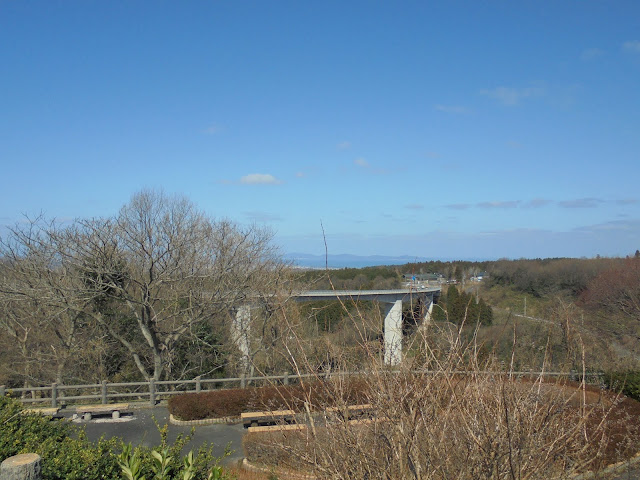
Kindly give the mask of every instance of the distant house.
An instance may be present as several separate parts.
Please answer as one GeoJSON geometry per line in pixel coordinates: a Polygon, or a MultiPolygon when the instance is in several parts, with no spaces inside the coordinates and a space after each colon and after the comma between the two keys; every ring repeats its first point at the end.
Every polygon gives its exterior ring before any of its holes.
{"type": "Polygon", "coordinates": [[[424,282],[433,281],[437,281],[443,276],[440,274],[435,274],[431,273],[425,274],[413,274],[407,273],[402,276],[404,280],[409,281],[424,282]]]}
{"type": "Polygon", "coordinates": [[[487,272],[482,272],[475,275],[477,276],[471,277],[471,281],[481,281],[489,276],[487,272]]]}

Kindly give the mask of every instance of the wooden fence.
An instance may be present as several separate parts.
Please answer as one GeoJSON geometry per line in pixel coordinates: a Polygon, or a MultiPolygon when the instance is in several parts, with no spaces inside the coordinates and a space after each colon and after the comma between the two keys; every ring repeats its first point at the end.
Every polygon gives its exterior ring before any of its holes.
{"type": "MultiPolygon", "coordinates": [[[[285,385],[293,382],[297,383],[304,378],[329,378],[333,376],[348,376],[365,374],[362,372],[335,372],[319,374],[294,374],[286,373],[279,375],[249,377],[244,375],[232,378],[213,378],[209,379],[198,377],[191,380],[167,381],[158,381],[115,383],[104,381],[98,384],[74,385],[62,385],[52,384],[48,386],[17,388],[10,388],[0,385],[0,396],[9,395],[26,404],[47,404],[55,408],[68,403],[95,403],[108,404],[111,400],[133,399],[140,401],[148,400],[150,406],[155,406],[159,400],[190,392],[194,393],[222,388],[243,388],[275,383],[285,385]]],[[[570,380],[579,380],[580,376],[575,372],[543,372],[523,371],[502,373],[493,371],[481,372],[456,371],[451,373],[464,375],[468,374],[505,375],[520,377],[537,377],[541,375],[545,377],[558,378],[564,377],[570,380]]],[[[587,373],[585,377],[586,384],[602,384],[603,373],[587,373]]],[[[414,373],[428,374],[437,372],[425,371],[418,371],[414,373]]]]}

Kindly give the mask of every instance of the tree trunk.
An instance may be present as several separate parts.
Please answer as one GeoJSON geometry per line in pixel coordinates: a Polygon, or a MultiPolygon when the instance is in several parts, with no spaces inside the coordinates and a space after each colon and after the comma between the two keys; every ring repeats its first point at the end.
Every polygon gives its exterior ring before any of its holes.
{"type": "Polygon", "coordinates": [[[4,460],[0,466],[0,480],[41,480],[41,457],[34,453],[27,453],[10,457],[4,460]]]}

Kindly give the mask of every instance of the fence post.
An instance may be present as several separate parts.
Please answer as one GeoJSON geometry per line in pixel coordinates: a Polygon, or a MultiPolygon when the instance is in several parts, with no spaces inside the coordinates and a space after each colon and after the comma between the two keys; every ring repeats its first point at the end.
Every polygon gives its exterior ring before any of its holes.
{"type": "Polygon", "coordinates": [[[151,379],[149,383],[150,403],[151,406],[154,407],[156,402],[156,398],[155,383],[154,379],[151,379]]]}
{"type": "Polygon", "coordinates": [[[0,397],[6,396],[5,395],[5,385],[0,385],[0,397]]]}
{"type": "Polygon", "coordinates": [[[53,383],[51,387],[51,403],[53,408],[56,408],[57,406],[57,395],[58,397],[57,384],[55,383],[53,383]]]}
{"type": "Polygon", "coordinates": [[[244,373],[243,372],[240,376],[240,384],[241,388],[245,388],[246,386],[246,374],[244,373]]]}
{"type": "Polygon", "coordinates": [[[4,480],[22,480],[26,479],[33,480],[41,480],[41,458],[38,454],[32,453],[27,453],[14,456],[8,458],[3,461],[0,466],[0,478],[4,480]]]}
{"type": "Polygon", "coordinates": [[[101,398],[102,404],[107,404],[107,381],[105,380],[103,380],[101,386],[101,398]]]}
{"type": "Polygon", "coordinates": [[[284,372],[283,379],[283,384],[285,385],[289,385],[289,376],[288,372],[284,372]]]}
{"type": "Polygon", "coordinates": [[[195,378],[196,382],[195,386],[196,390],[196,393],[200,393],[201,391],[201,376],[198,376],[195,378]]]}

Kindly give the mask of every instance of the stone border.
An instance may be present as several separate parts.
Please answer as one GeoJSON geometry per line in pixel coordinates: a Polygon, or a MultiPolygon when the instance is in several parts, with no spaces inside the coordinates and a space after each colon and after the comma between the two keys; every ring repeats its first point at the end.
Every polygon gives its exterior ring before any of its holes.
{"type": "Polygon", "coordinates": [[[181,426],[213,425],[214,424],[232,424],[241,422],[240,417],[226,417],[212,418],[196,420],[180,420],[174,417],[173,414],[170,414],[169,419],[170,423],[174,425],[181,426]]]}
{"type": "Polygon", "coordinates": [[[593,479],[600,478],[600,475],[605,475],[605,477],[615,474],[619,474],[624,473],[626,469],[637,464],[640,460],[640,451],[636,455],[627,460],[622,461],[608,466],[601,471],[595,473],[591,471],[573,477],[573,480],[588,480],[593,479]]]}

